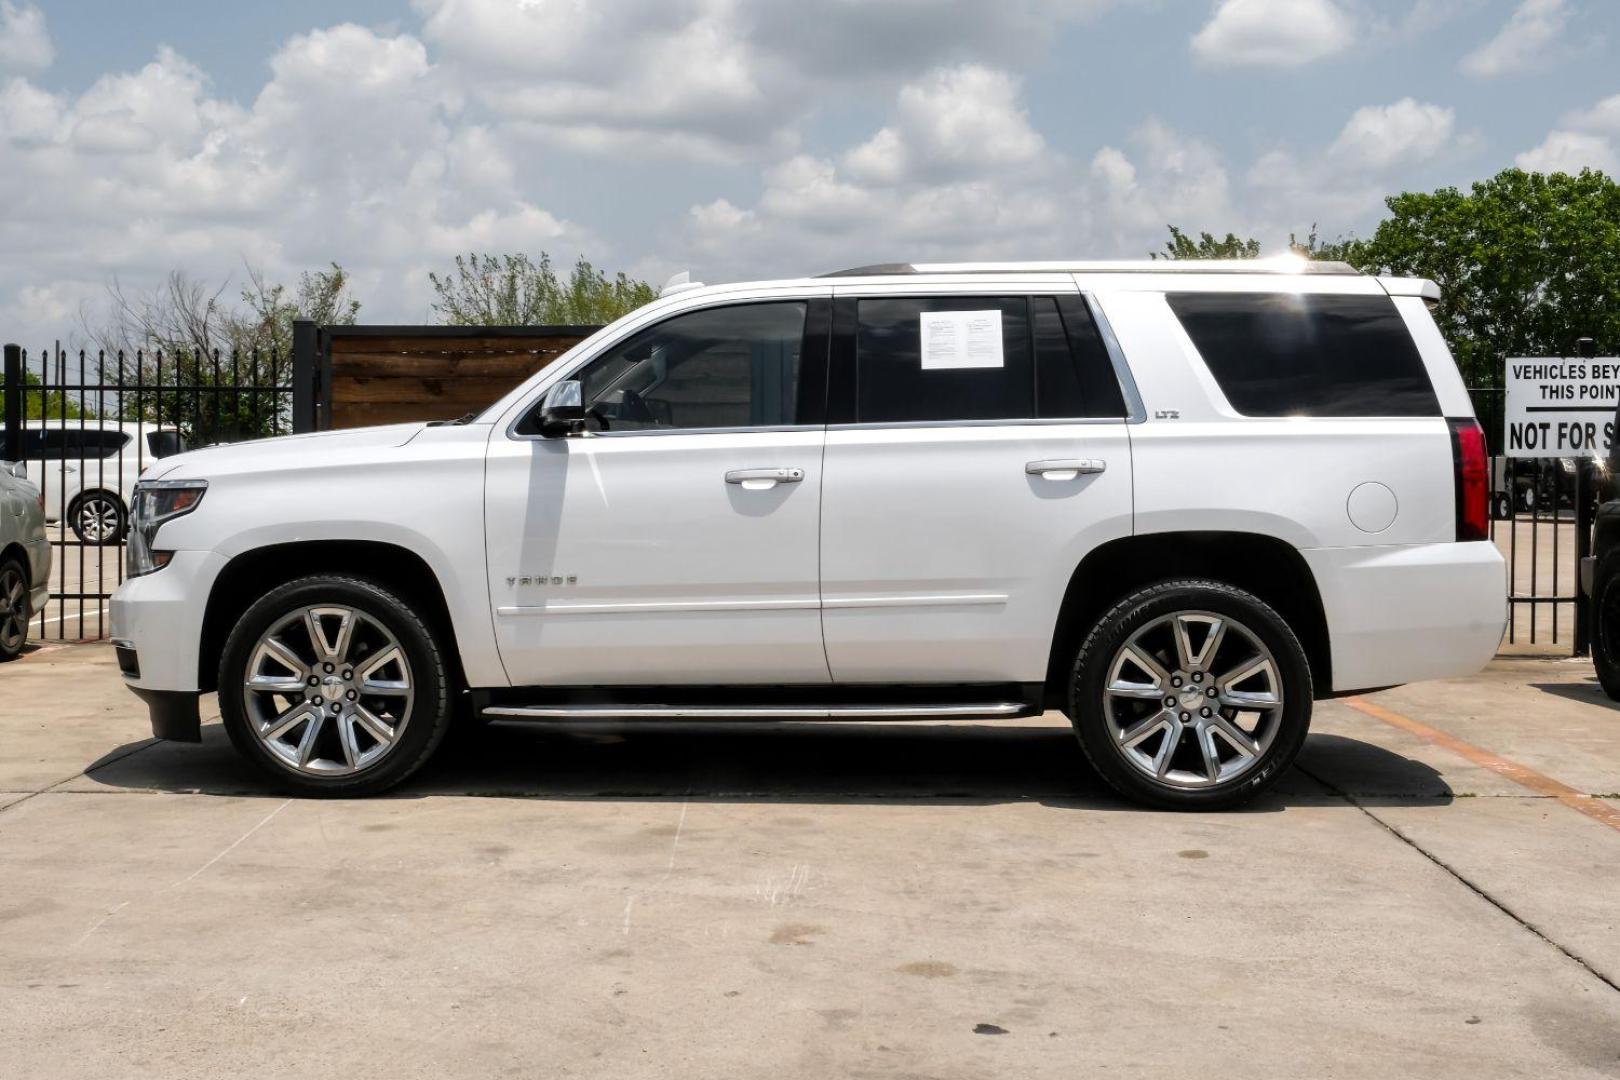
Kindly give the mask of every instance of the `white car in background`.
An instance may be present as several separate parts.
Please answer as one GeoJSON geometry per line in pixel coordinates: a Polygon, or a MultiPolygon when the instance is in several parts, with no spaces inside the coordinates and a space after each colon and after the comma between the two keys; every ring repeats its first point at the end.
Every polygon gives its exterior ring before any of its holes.
{"type": "Polygon", "coordinates": [[[28,421],[23,434],[23,456],[28,478],[44,492],[46,519],[52,524],[65,520],[82,542],[98,545],[117,543],[125,535],[134,484],[143,470],[157,460],[185,450],[183,438],[177,427],[136,422],[68,419],[28,421]]]}
{"type": "Polygon", "coordinates": [[[46,535],[43,497],[39,489],[27,479],[26,470],[21,464],[0,463],[0,661],[14,659],[26,644],[29,620],[47,602],[51,549],[46,535]]]}

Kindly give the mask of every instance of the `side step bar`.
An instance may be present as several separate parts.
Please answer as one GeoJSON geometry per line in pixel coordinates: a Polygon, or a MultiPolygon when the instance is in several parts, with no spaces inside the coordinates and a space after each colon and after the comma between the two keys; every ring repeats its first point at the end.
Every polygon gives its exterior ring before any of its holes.
{"type": "Polygon", "coordinates": [[[1025,702],[991,702],[966,704],[824,705],[798,706],[774,705],[743,706],[657,705],[648,704],[598,705],[553,704],[534,706],[489,705],[480,710],[483,716],[499,720],[545,720],[704,719],[751,720],[812,719],[843,720],[891,720],[984,719],[1038,716],[1039,710],[1025,702]]]}

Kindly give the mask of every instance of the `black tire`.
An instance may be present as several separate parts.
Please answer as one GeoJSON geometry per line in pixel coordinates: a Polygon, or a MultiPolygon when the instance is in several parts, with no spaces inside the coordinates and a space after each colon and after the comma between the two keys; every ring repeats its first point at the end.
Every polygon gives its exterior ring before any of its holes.
{"type": "Polygon", "coordinates": [[[1609,698],[1620,702],[1620,551],[1614,551],[1599,559],[1594,577],[1590,614],[1590,633],[1591,651],[1596,674],[1602,688],[1609,698]]]}
{"type": "Polygon", "coordinates": [[[0,562],[0,662],[13,660],[20,655],[27,643],[29,620],[29,576],[27,567],[17,558],[8,558],[0,562]]]}
{"type": "MultiPolygon", "coordinates": [[[[1067,711],[1086,757],[1101,776],[1123,796],[1152,807],[1176,810],[1211,810],[1231,808],[1246,803],[1275,783],[1297,756],[1309,728],[1314,693],[1308,661],[1298,639],[1281,616],[1256,596],[1225,583],[1202,579],[1167,580],[1133,592],[1112,606],[1096,623],[1079,650],[1074,664],[1067,711]],[[1203,787],[1186,788],[1154,778],[1130,760],[1117,735],[1105,691],[1114,659],[1138,631],[1152,627],[1164,618],[1181,612],[1206,614],[1236,621],[1270,652],[1280,687],[1281,703],[1267,719],[1269,739],[1241,772],[1203,787]]],[[[1179,742],[1169,756],[1201,749],[1195,735],[1187,742],[1179,742]]],[[[1159,710],[1161,702],[1141,702],[1143,710],[1159,710]]],[[[1232,637],[1233,649],[1246,644],[1248,638],[1232,637]]]]}
{"type": "Polygon", "coordinates": [[[121,499],[109,492],[95,491],[77,497],[69,507],[69,524],[73,532],[82,543],[98,546],[116,545],[124,538],[128,527],[128,515],[121,499]],[[94,514],[96,520],[105,523],[99,527],[99,536],[85,528],[86,513],[94,514]]]}
{"type": "Polygon", "coordinates": [[[1511,517],[1513,508],[1510,496],[1505,492],[1494,492],[1491,497],[1492,516],[1497,520],[1505,520],[1511,517]]]}
{"type": "MultiPolygon", "coordinates": [[[[280,585],[250,607],[229,635],[221,658],[218,683],[220,708],[225,728],[237,750],[283,790],[293,794],[321,797],[348,797],[378,793],[399,784],[423,766],[440,746],[453,719],[452,688],[443,649],[426,623],[409,606],[383,584],[356,577],[317,574],[280,585]],[[409,714],[396,742],[374,763],[355,772],[337,776],[319,776],[300,771],[278,758],[257,734],[243,687],[260,638],[277,623],[303,608],[332,605],[352,609],[393,635],[408,661],[408,674],[415,691],[409,714]]],[[[290,695],[287,704],[296,705],[297,695],[290,695]]]]}

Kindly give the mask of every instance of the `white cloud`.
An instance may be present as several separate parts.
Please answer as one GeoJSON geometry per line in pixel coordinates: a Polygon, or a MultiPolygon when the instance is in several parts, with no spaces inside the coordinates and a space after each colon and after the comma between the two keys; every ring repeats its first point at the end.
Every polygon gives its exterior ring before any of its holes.
{"type": "Polygon", "coordinates": [[[1600,135],[1583,132],[1555,130],[1540,145],[1516,156],[1515,162],[1520,168],[1533,172],[1578,174],[1584,167],[1605,172],[1612,176],[1620,176],[1620,160],[1610,139],[1600,135]]]}
{"type": "Polygon", "coordinates": [[[1151,119],[1132,132],[1130,143],[1136,157],[1108,145],[1097,152],[1090,163],[1090,173],[1112,248],[1118,251],[1134,241],[1133,237],[1159,236],[1168,223],[1190,228],[1224,223],[1223,228],[1240,228],[1239,215],[1231,200],[1230,177],[1220,155],[1210,144],[1151,119]]]}
{"type": "Polygon", "coordinates": [[[1450,147],[1455,125],[1454,109],[1416,101],[1409,97],[1387,106],[1367,106],[1355,111],[1327,152],[1339,162],[1355,168],[1377,171],[1432,158],[1450,147]]]}
{"type": "Polygon", "coordinates": [[[438,50],[446,76],[504,119],[523,121],[526,131],[574,150],[606,154],[633,149],[641,153],[719,162],[790,153],[796,149],[796,125],[814,108],[840,96],[886,95],[932,70],[965,63],[1025,62],[1065,24],[1141,0],[911,0],[828,0],[809,9],[799,0],[621,0],[607,4],[578,0],[414,0],[424,19],[423,37],[438,50]]]}
{"type": "Polygon", "coordinates": [[[1045,140],[1030,125],[1020,100],[1018,82],[1007,73],[970,64],[935,71],[900,89],[892,123],[844,156],[844,165],[856,178],[881,184],[897,184],[911,175],[955,176],[973,175],[1027,166],[1044,152],[1045,140]]]}
{"type": "Polygon", "coordinates": [[[1547,173],[1561,172],[1576,176],[1584,167],[1608,173],[1611,177],[1620,177],[1620,152],[1615,143],[1620,137],[1620,93],[1598,102],[1589,109],[1575,111],[1565,116],[1558,128],[1550,132],[1541,144],[1516,156],[1515,163],[1525,170],[1547,173]]]}
{"type": "Polygon", "coordinates": [[[1490,78],[1545,66],[1557,56],[1564,30],[1573,12],[1567,0],[1522,0],[1497,35],[1463,58],[1459,66],[1464,73],[1477,78],[1490,78]]]}
{"type": "Polygon", "coordinates": [[[1352,43],[1356,32],[1350,16],[1333,0],[1223,0],[1211,19],[1192,39],[1191,48],[1196,57],[1210,66],[1295,68],[1343,51],[1352,43]]]}
{"type": "Polygon", "coordinates": [[[1620,93],[1599,102],[1590,109],[1577,111],[1564,118],[1563,125],[1569,128],[1620,135],[1620,93]]]}
{"type": "Polygon", "coordinates": [[[461,99],[415,37],[342,25],[291,37],[270,59],[270,77],[249,107],[215,97],[202,70],[169,48],[136,71],[106,74],[77,96],[51,93],[21,77],[0,86],[0,200],[9,208],[0,234],[13,258],[10,271],[0,270],[0,312],[17,318],[12,334],[45,324],[61,334],[62,295],[83,299],[85,284],[117,275],[137,289],[177,266],[207,282],[242,276],[244,263],[265,269],[274,281],[335,259],[352,270],[363,297],[388,313],[426,312],[426,265],[465,250],[591,252],[600,260],[613,252],[581,227],[522,197],[518,166],[495,131],[464,116],[461,99]]]}
{"type": "Polygon", "coordinates": [[[0,0],[0,73],[38,73],[48,68],[54,60],[55,50],[49,34],[44,13],[39,7],[33,4],[19,4],[11,0],[0,0]]]}

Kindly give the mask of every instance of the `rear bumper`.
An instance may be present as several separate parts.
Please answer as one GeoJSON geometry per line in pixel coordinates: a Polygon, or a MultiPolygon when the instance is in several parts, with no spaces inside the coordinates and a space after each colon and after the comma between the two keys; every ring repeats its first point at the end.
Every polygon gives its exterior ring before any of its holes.
{"type": "Polygon", "coordinates": [[[1320,592],[1330,638],[1335,693],[1430,679],[1471,675],[1488,664],[1501,640],[1507,620],[1507,580],[1504,560],[1492,542],[1484,541],[1397,546],[1305,549],[1301,553],[1313,572],[1320,592]]]}

